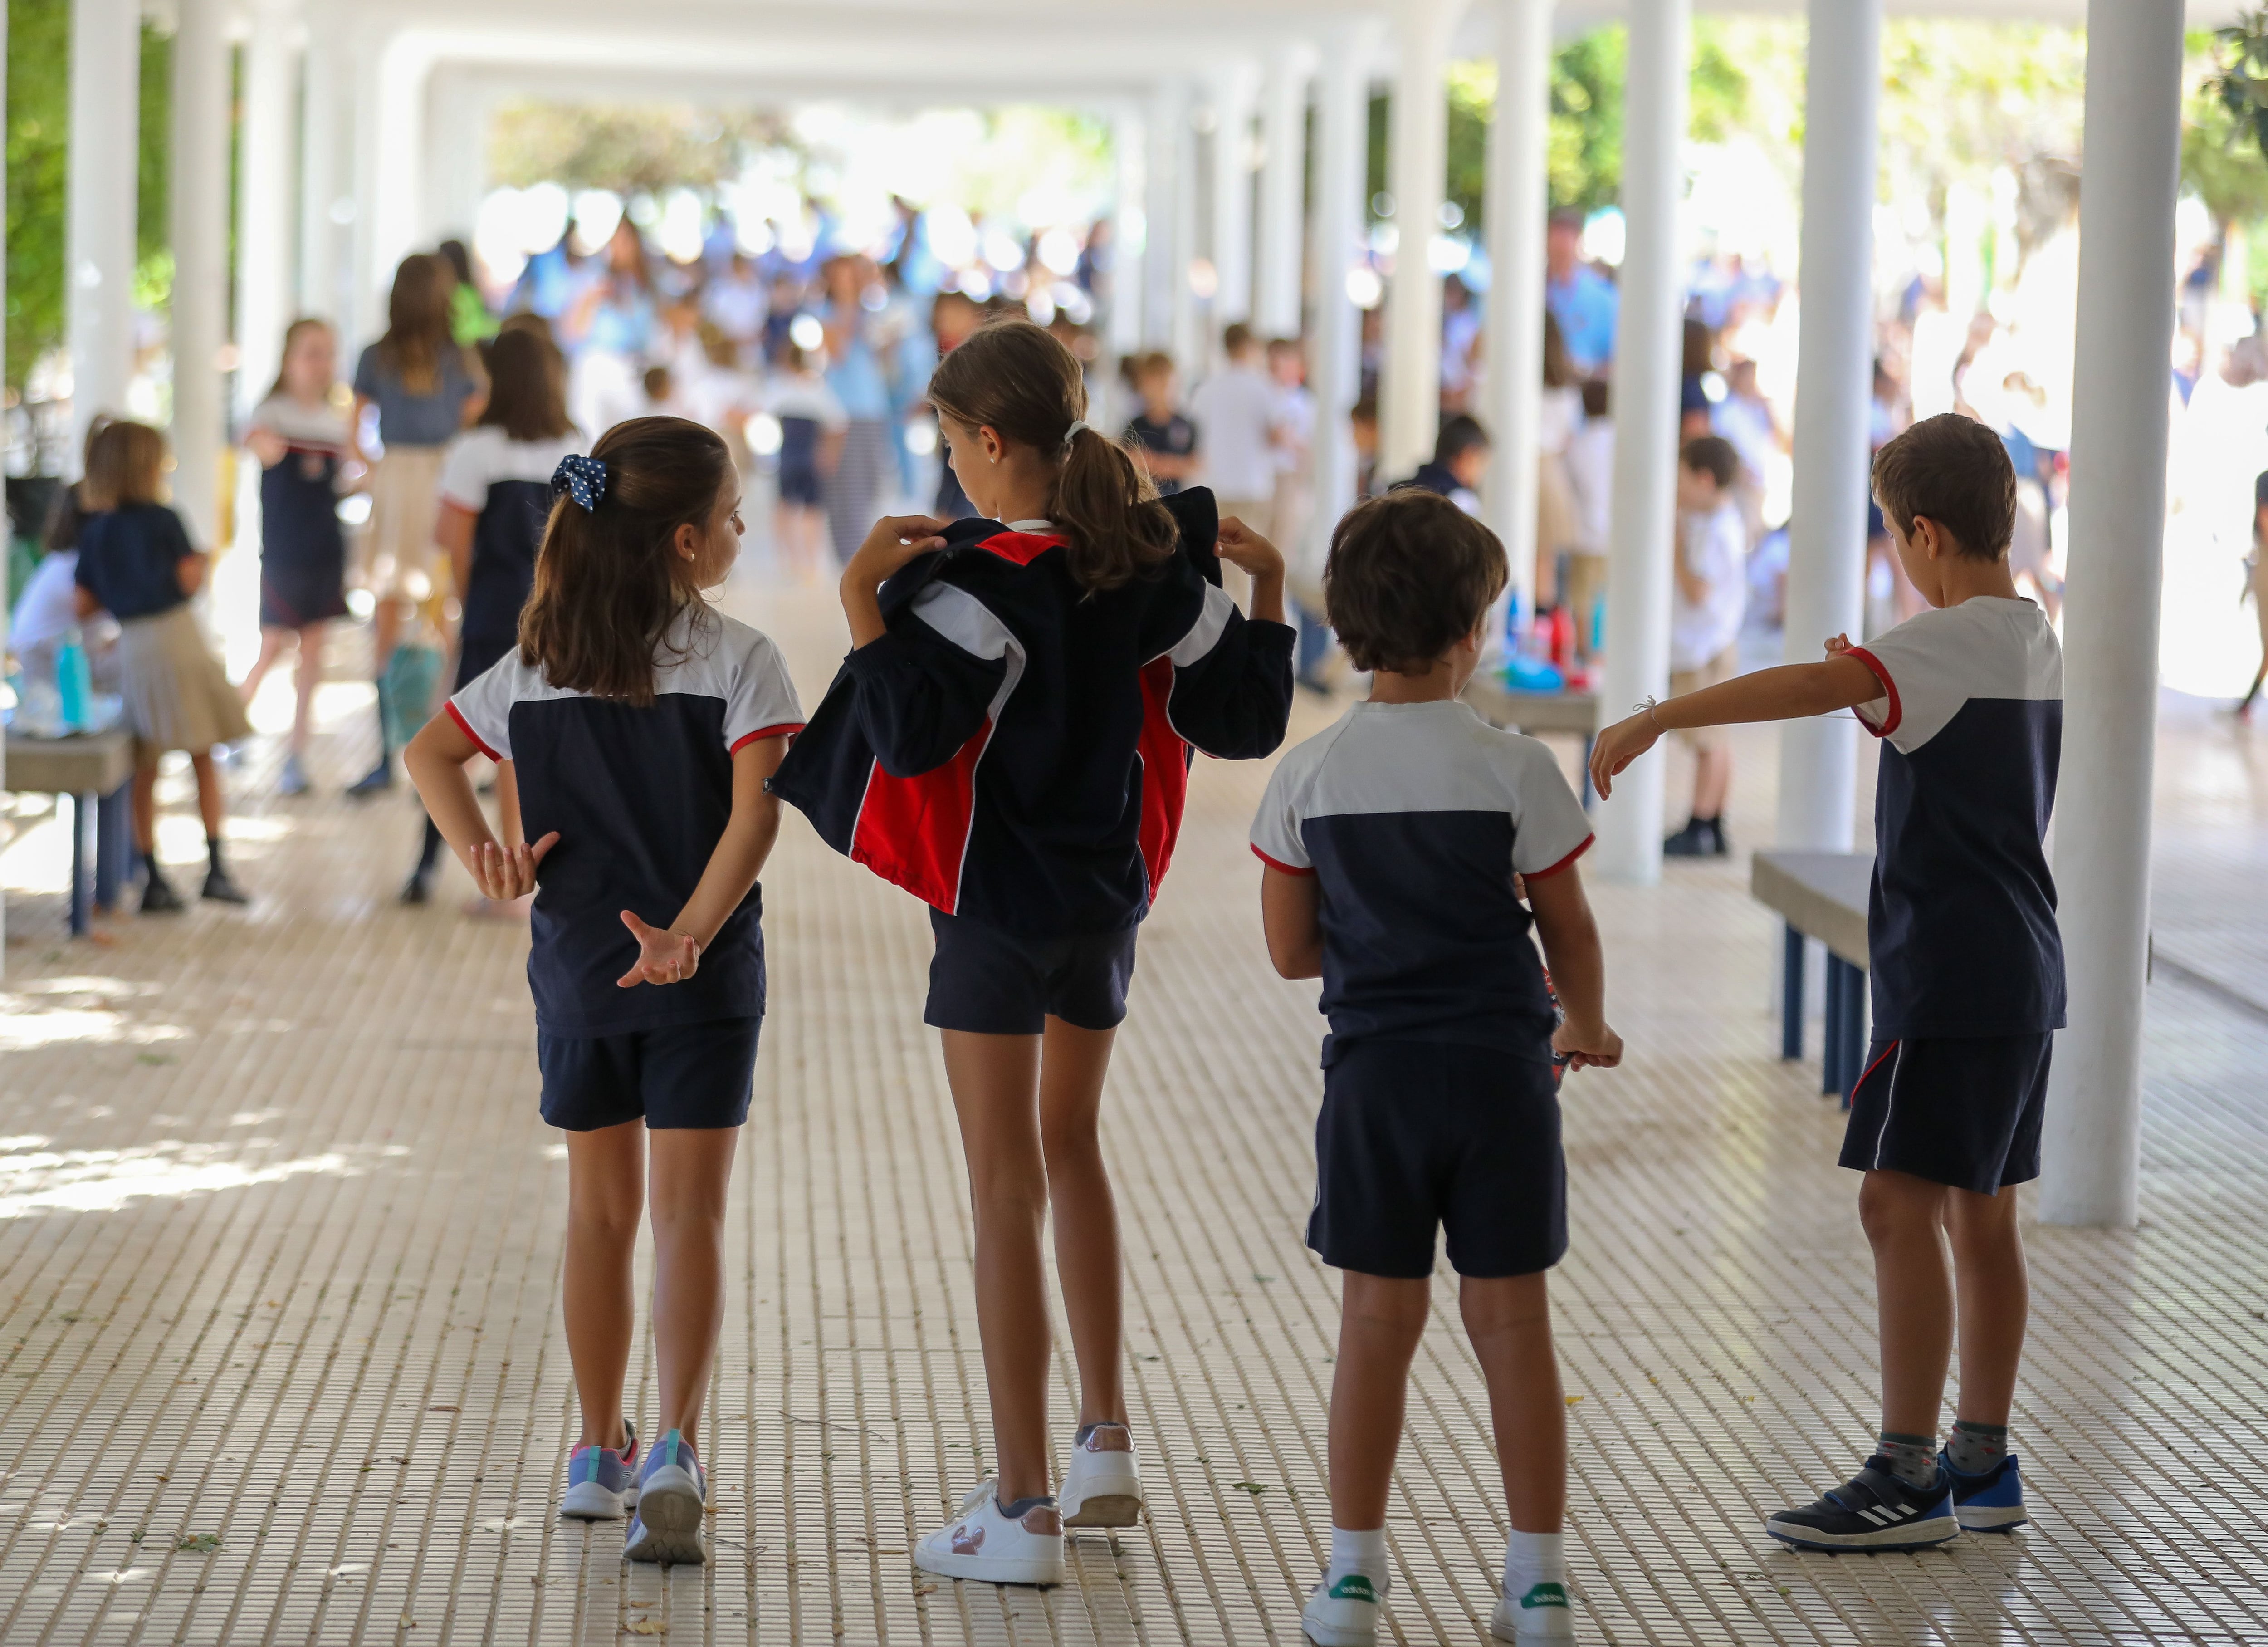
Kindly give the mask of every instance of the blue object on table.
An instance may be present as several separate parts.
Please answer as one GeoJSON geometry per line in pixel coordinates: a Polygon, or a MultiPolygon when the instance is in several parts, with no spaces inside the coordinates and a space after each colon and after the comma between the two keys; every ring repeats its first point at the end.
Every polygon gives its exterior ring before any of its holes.
{"type": "Polygon", "coordinates": [[[64,727],[74,732],[89,728],[92,691],[91,670],[79,627],[70,626],[56,656],[56,681],[60,706],[60,716],[64,727]]]}
{"type": "Polygon", "coordinates": [[[1503,671],[1507,686],[1514,691],[1557,692],[1565,690],[1565,678],[1561,671],[1550,662],[1528,659],[1516,654],[1507,660],[1503,671]]]}

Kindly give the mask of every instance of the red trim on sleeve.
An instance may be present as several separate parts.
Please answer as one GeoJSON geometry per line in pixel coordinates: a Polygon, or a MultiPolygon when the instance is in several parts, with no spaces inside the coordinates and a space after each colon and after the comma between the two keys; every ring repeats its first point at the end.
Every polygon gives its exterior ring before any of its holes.
{"type": "Polygon", "coordinates": [[[728,754],[736,754],[747,744],[774,736],[785,735],[792,737],[803,729],[806,723],[797,722],[775,724],[749,732],[733,742],[728,749],[728,754]]]}
{"type": "Polygon", "coordinates": [[[1902,720],[1902,701],[1896,685],[1886,668],[1872,653],[1862,647],[1852,647],[1845,655],[1857,659],[1874,674],[1884,688],[1889,705],[1889,713],[1882,725],[1875,727],[1863,716],[1853,716],[1868,730],[1878,737],[1886,737],[1896,729],[1902,720]]]}
{"type": "Polygon", "coordinates": [[[1552,876],[1572,867],[1594,842],[1595,835],[1587,835],[1583,841],[1560,860],[1545,868],[1523,873],[1523,879],[1528,881],[1552,876]]]}
{"type": "Polygon", "coordinates": [[[1297,876],[1312,876],[1317,872],[1312,868],[1297,868],[1278,860],[1267,853],[1255,843],[1251,846],[1252,852],[1269,868],[1284,874],[1297,876]]]}
{"type": "Polygon", "coordinates": [[[489,746],[473,728],[453,701],[445,701],[445,710],[450,717],[484,755],[493,761],[501,762],[507,758],[489,746]]]}

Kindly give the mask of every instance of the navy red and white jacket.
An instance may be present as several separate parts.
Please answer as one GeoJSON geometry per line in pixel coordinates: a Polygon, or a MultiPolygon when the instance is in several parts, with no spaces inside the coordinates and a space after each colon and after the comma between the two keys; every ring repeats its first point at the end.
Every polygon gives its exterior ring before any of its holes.
{"type": "Polygon", "coordinates": [[[852,653],[770,787],[809,817],[827,843],[938,909],[1027,937],[1055,938],[1120,930],[1143,919],[1170,861],[1179,831],[1192,748],[1230,759],[1268,756],[1284,736],[1292,690],[1290,627],[1246,619],[1218,584],[1216,506],[1209,491],[1191,488],[1167,501],[1182,528],[1183,550],[1153,574],[1110,591],[1086,591],[1071,574],[1064,536],[1043,521],[958,521],[946,530],[947,548],[909,562],[880,592],[887,633],[852,653]]]}

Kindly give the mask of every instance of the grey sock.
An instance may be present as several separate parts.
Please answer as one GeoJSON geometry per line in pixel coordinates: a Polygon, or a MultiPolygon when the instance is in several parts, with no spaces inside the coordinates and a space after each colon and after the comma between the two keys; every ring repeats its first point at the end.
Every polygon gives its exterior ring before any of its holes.
{"type": "Polygon", "coordinates": [[[1051,1506],[1056,1503],[1053,1494],[1027,1496],[1010,1503],[999,1504],[998,1510],[1004,1519],[1017,1520],[1033,1510],[1045,1506],[1051,1506]]]}
{"type": "Polygon", "coordinates": [[[1908,1485],[1918,1488],[1928,1487],[1937,1477],[1936,1445],[1931,1437],[1881,1431],[1875,1451],[1885,1460],[1893,1473],[1908,1485]]]}
{"type": "Polygon", "coordinates": [[[1982,1425],[1965,1420],[1956,1420],[1947,1445],[1948,1460],[1955,1470],[1971,1475],[1990,1473],[2007,1454],[2007,1426],[1982,1425]]]}

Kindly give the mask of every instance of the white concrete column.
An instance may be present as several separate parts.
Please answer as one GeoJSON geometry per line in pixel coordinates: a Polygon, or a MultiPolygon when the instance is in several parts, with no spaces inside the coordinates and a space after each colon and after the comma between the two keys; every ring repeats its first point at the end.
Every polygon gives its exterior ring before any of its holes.
{"type": "Polygon", "coordinates": [[[1264,336],[1297,336],[1301,329],[1307,150],[1307,85],[1314,67],[1314,54],[1304,44],[1280,50],[1270,63],[1263,104],[1263,154],[1259,191],[1258,233],[1251,319],[1264,336]]]}
{"type": "Polygon", "coordinates": [[[295,162],[298,150],[298,20],[292,0],[255,0],[248,12],[243,69],[243,117],[239,210],[236,331],[238,362],[235,398],[239,415],[248,413],[273,382],[279,363],[282,336],[293,311],[296,193],[295,162]]]}
{"type": "Polygon", "coordinates": [[[1366,188],[1368,117],[1372,66],[1381,33],[1374,23],[1341,25],[1327,35],[1317,81],[1314,209],[1311,220],[1314,301],[1309,353],[1309,386],[1315,400],[1313,453],[1314,504],[1300,568],[1310,580],[1320,577],[1331,531],[1355,499],[1359,469],[1349,417],[1359,396],[1361,313],[1349,294],[1348,279],[1361,253],[1366,188]]]}
{"type": "Polygon", "coordinates": [[[2137,1218],[2141,1048],[2148,934],[2150,845],[2169,390],[2168,371],[2175,296],[2173,255],[2183,40],[2182,0],[2091,0],[2083,140],[2087,157],[2077,302],[2068,590],[2065,609],[2066,699],[2054,862],[2069,983],[2068,1028],[2058,1038],[2043,1136],[2043,1219],[2058,1223],[2132,1225],[2137,1218]]]}
{"type": "Polygon", "coordinates": [[[224,0],[179,0],[173,47],[170,214],[174,269],[170,310],[173,388],[173,499],[198,545],[217,548],[220,460],[227,432],[220,357],[226,329],[232,62],[224,0]]]}
{"type": "Polygon", "coordinates": [[[1382,472],[1398,480],[1431,456],[1439,430],[1441,339],[1441,287],[1430,265],[1430,249],[1446,192],[1447,136],[1446,66],[1449,38],[1462,0],[1402,0],[1395,11],[1397,62],[1390,107],[1388,166],[1398,239],[1393,277],[1387,294],[1386,351],[1381,394],[1380,461],[1382,472]]]}
{"type": "Polygon", "coordinates": [[[384,331],[393,266],[379,249],[379,200],[383,168],[382,147],[391,137],[383,105],[383,58],[387,38],[375,23],[355,28],[347,72],[351,81],[351,146],[346,190],[348,223],[345,231],[350,307],[344,321],[349,339],[356,348],[376,340],[384,331]]]}
{"type": "Polygon", "coordinates": [[[1211,252],[1218,283],[1211,310],[1213,336],[1208,343],[1217,350],[1220,328],[1251,317],[1253,288],[1254,184],[1251,165],[1252,128],[1260,78],[1256,65],[1233,62],[1213,77],[1211,94],[1215,122],[1211,142],[1211,252]]]}
{"type": "MultiPolygon", "coordinates": [[[[1599,707],[1602,725],[1627,716],[1634,701],[1667,691],[1675,522],[1675,472],[1682,349],[1682,262],[1678,228],[1687,120],[1690,0],[1631,0],[1622,194],[1627,226],[1612,397],[1616,439],[1604,678],[1599,707]]],[[[1665,757],[1660,753],[1625,770],[1599,814],[1600,872],[1609,878],[1647,885],[1658,882],[1660,867],[1665,757]]]]}
{"type": "MultiPolygon", "coordinates": [[[[1843,632],[1858,638],[1863,616],[1869,422],[1874,343],[1871,239],[1876,190],[1881,0],[1810,0],[1799,289],[1802,295],[1793,453],[1794,467],[1785,636],[1786,662],[1816,662],[1825,639],[1843,632]]],[[[1788,721],[1782,727],[1777,842],[1785,848],[1848,852],[1853,843],[1859,727],[1845,715],[1788,721]]]]}
{"type": "Polygon", "coordinates": [[[431,249],[426,225],[427,92],[434,65],[430,43],[398,32],[378,51],[374,95],[379,140],[368,201],[371,227],[364,248],[372,260],[371,273],[381,306],[399,261],[416,251],[431,249]]]}
{"type": "Polygon", "coordinates": [[[1108,321],[1109,345],[1113,354],[1123,357],[1143,347],[1148,207],[1145,123],[1138,107],[1123,107],[1113,113],[1113,139],[1116,185],[1112,219],[1113,251],[1108,321]]]}
{"type": "Polygon", "coordinates": [[[1170,80],[1159,87],[1151,100],[1145,124],[1145,245],[1143,266],[1143,339],[1149,349],[1171,350],[1175,345],[1176,289],[1185,284],[1186,244],[1178,238],[1183,208],[1181,147],[1189,118],[1183,84],[1170,80]]]}
{"type": "Polygon", "coordinates": [[[123,414],[134,363],[132,284],[136,258],[139,16],[138,0],[73,0],[70,55],[70,130],[68,147],[66,248],[67,333],[73,377],[71,442],[66,462],[69,476],[80,473],[85,430],[96,413],[123,414]]]}
{"type": "Polygon", "coordinates": [[[304,113],[299,163],[298,258],[298,307],[300,312],[336,320],[346,309],[341,226],[333,215],[344,192],[340,184],[342,159],[351,151],[351,132],[344,116],[350,107],[350,78],[343,72],[335,18],[320,6],[309,19],[302,69],[304,113]]]}
{"type": "MultiPolygon", "coordinates": [[[[1488,146],[1485,210],[1491,278],[1486,319],[1486,371],[1482,418],[1494,442],[1484,516],[1505,545],[1512,566],[1510,598],[1524,616],[1534,613],[1538,498],[1538,446],[1545,282],[1544,237],[1548,203],[1545,166],[1553,0],[1495,0],[1498,89],[1488,146]]],[[[1501,641],[1502,624],[1491,624],[1491,642],[1501,641]]]]}
{"type": "Polygon", "coordinates": [[[466,65],[441,64],[431,70],[426,90],[425,172],[420,207],[419,244],[431,246],[453,236],[471,243],[480,204],[489,188],[487,130],[490,96],[466,65]]]}
{"type": "Polygon", "coordinates": [[[1198,242],[1199,155],[1192,94],[1185,87],[1177,101],[1172,136],[1173,182],[1170,195],[1173,218],[1169,346],[1187,380],[1208,358],[1207,343],[1189,270],[1198,242]]]}

